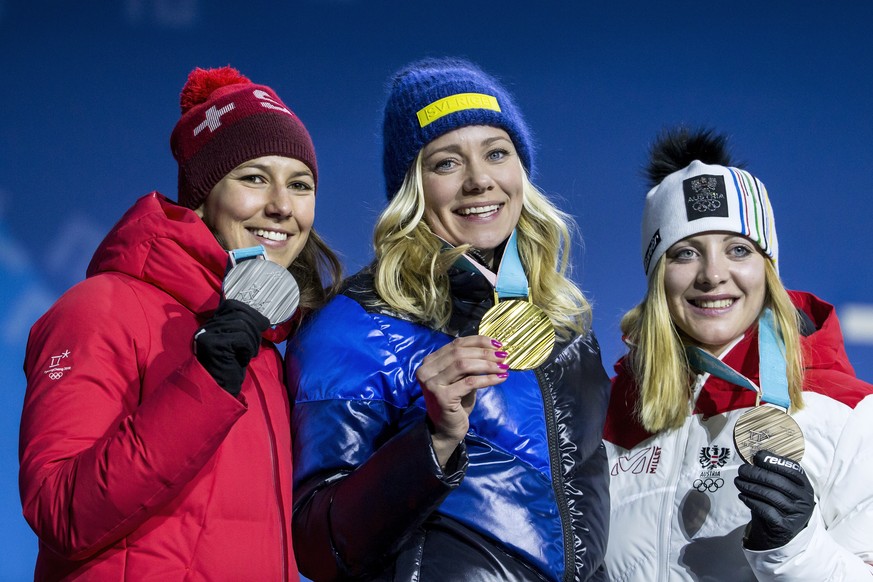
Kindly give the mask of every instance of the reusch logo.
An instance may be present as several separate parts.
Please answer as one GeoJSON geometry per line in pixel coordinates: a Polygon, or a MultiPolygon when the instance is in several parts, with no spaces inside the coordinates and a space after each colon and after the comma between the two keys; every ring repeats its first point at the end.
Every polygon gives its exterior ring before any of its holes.
{"type": "Polygon", "coordinates": [[[788,459],[767,455],[764,459],[764,462],[778,465],[786,467],[792,469],[801,473],[802,474],[804,473],[804,469],[798,464],[788,459]]]}

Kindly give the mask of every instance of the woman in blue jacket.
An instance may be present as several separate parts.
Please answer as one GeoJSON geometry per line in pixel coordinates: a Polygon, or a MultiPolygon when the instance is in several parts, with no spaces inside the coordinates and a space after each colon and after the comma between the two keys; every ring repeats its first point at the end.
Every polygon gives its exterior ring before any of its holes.
{"type": "Polygon", "coordinates": [[[466,60],[432,59],[411,64],[394,75],[383,115],[384,166],[388,203],[374,230],[375,262],[346,282],[344,291],[305,326],[287,352],[288,380],[295,402],[292,419],[295,447],[294,539],[301,572],[315,580],[601,580],[609,511],[606,457],[600,437],[610,388],[590,326],[590,305],[568,275],[571,220],[530,183],[534,153],[528,128],[509,93],[496,80],[466,60]]]}

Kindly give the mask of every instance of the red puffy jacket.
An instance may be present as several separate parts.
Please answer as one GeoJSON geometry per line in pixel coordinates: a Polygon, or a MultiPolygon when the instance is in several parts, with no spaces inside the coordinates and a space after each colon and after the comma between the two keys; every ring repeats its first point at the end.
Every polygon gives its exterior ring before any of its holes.
{"type": "MultiPolygon", "coordinates": [[[[292,470],[288,396],[283,386],[281,356],[271,341],[262,341],[261,351],[250,363],[239,399],[222,390],[192,354],[192,335],[216,308],[227,256],[200,218],[155,192],[140,199],[112,230],[94,255],[86,279],[66,292],[32,328],[25,358],[27,385],[20,434],[20,489],[24,516],[41,540],[35,576],[39,580],[298,580],[290,529],[292,470]]],[[[265,333],[273,342],[283,340],[288,327],[265,333]]]]}

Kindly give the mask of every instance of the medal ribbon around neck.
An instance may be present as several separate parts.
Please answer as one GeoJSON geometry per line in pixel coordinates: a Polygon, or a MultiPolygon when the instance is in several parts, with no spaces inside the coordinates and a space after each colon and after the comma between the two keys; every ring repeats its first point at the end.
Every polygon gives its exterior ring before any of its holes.
{"type": "Polygon", "coordinates": [[[711,354],[696,346],[686,346],[688,361],[695,368],[732,383],[755,392],[757,397],[756,407],[744,413],[737,422],[734,431],[734,440],[741,457],[750,464],[757,450],[766,449],[799,462],[805,450],[802,432],[799,426],[787,413],[791,403],[788,391],[784,342],[776,330],[774,314],[767,307],[759,319],[758,334],[760,387],[750,380],[711,354]],[[762,400],[766,405],[760,406],[762,400]]]}
{"type": "Polygon", "coordinates": [[[495,291],[495,305],[484,314],[479,326],[479,333],[500,341],[508,355],[504,363],[514,370],[525,370],[534,368],[542,364],[552,351],[555,341],[554,327],[546,314],[529,300],[529,292],[528,281],[519,257],[515,231],[512,231],[499,266],[495,291]]]}
{"type": "Polygon", "coordinates": [[[265,248],[261,245],[228,251],[228,266],[222,286],[225,298],[238,300],[252,307],[263,315],[275,326],[290,319],[298,307],[300,294],[297,282],[288,270],[266,258],[265,248]]]}

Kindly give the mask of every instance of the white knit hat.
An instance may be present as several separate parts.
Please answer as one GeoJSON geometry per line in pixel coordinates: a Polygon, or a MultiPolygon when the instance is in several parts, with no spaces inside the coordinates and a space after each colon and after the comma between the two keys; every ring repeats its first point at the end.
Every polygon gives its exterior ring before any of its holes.
{"type": "Polygon", "coordinates": [[[733,167],[706,164],[695,161],[686,167],[667,176],[647,193],[642,222],[641,251],[645,273],[650,277],[661,256],[675,243],[687,237],[705,232],[720,231],[737,233],[753,241],[778,269],[778,246],[773,213],[764,184],[746,171],[733,167]]]}

